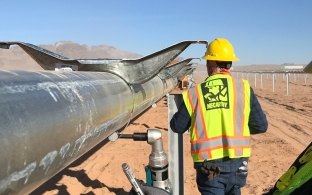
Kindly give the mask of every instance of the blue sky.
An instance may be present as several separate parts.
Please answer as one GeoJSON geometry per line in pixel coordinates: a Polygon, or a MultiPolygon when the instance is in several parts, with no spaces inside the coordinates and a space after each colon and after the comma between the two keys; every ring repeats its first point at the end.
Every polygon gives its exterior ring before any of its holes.
{"type": "MultiPolygon", "coordinates": [[[[187,1],[165,0],[150,1],[146,0],[94,0],[84,1],[80,0],[72,1],[61,0],[46,1],[32,0],[24,1],[8,0],[1,3],[0,19],[1,23],[0,41],[21,41],[36,44],[52,44],[59,41],[70,40],[81,44],[96,45],[104,44],[143,55],[147,55],[184,40],[205,40],[210,41],[217,37],[224,37],[230,40],[235,48],[236,54],[241,60],[236,65],[259,64],[280,64],[285,63],[308,64],[312,59],[312,14],[311,10],[312,0],[232,0],[192,0],[187,1]]],[[[185,58],[192,57],[201,57],[205,51],[205,47],[200,45],[190,47],[180,55],[185,58]]]]}

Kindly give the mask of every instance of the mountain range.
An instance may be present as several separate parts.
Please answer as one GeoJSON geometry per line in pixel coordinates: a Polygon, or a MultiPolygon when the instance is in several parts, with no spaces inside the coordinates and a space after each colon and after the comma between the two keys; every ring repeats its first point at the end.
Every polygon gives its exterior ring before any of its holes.
{"type": "MultiPolygon", "coordinates": [[[[38,46],[56,53],[68,58],[77,59],[95,59],[99,58],[116,59],[137,59],[143,56],[129,51],[125,51],[108,45],[103,44],[101,45],[91,46],[84,44],[80,44],[70,41],[62,41],[52,44],[43,44],[38,46]]],[[[43,69],[27,54],[18,46],[14,46],[8,50],[4,49],[0,49],[0,70],[28,70],[32,71],[41,70],[43,69]]],[[[285,64],[279,65],[271,64],[251,65],[243,66],[237,66],[233,63],[233,71],[277,71],[282,70],[285,64]]],[[[198,65],[195,71],[206,71],[206,67],[203,65],[198,65]]],[[[182,60],[182,58],[178,57],[178,61],[182,60]]],[[[296,65],[294,64],[286,64],[287,65],[296,65]]]]}
{"type": "MultiPolygon", "coordinates": [[[[99,58],[118,59],[134,59],[142,57],[141,55],[131,52],[122,50],[111,46],[105,45],[90,46],[88,45],[75,43],[70,41],[61,41],[54,44],[50,44],[38,45],[38,46],[51,51],[58,54],[62,55],[62,56],[74,59],[95,59],[99,58]]],[[[42,70],[42,68],[26,53],[18,46],[13,46],[8,50],[4,49],[0,49],[0,69],[5,70],[42,70]]]]}

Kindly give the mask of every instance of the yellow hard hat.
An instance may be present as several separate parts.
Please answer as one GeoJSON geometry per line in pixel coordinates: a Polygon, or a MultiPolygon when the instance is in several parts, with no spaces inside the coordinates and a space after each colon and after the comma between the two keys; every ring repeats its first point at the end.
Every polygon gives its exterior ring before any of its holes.
{"type": "Polygon", "coordinates": [[[237,58],[234,52],[234,49],[232,45],[227,39],[223,38],[218,38],[214,40],[208,45],[208,47],[204,57],[203,55],[203,59],[217,61],[237,61],[240,59],[238,58],[237,58]]]}

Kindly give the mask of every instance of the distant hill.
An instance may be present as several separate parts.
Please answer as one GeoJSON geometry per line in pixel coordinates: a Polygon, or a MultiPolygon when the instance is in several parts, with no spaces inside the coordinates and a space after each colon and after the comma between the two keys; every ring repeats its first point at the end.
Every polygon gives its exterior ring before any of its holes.
{"type": "MultiPolygon", "coordinates": [[[[249,65],[233,66],[232,72],[238,71],[251,72],[264,72],[281,71],[283,70],[285,66],[297,66],[299,67],[304,66],[306,65],[301,65],[285,63],[285,64],[278,65],[274,64],[249,65]]],[[[198,83],[203,81],[207,76],[207,70],[206,65],[200,64],[198,64],[194,72],[194,77],[196,82],[198,83]]]]}
{"type": "MultiPolygon", "coordinates": [[[[301,64],[295,64],[285,63],[283,64],[279,64],[281,65],[275,64],[266,64],[248,65],[242,65],[238,66],[234,64],[232,71],[244,71],[248,72],[259,71],[269,71],[267,72],[275,71],[279,71],[284,70],[284,67],[287,66],[297,67],[296,66],[299,68],[306,66],[301,64]]],[[[198,71],[205,71],[206,73],[206,66],[204,65],[198,65],[196,69],[198,71]]]]}
{"type": "MultiPolygon", "coordinates": [[[[135,59],[143,56],[132,52],[121,50],[111,46],[105,45],[90,46],[88,45],[75,43],[70,41],[61,41],[51,45],[37,45],[46,49],[69,58],[80,59],[84,58],[91,59],[101,58],[122,59],[135,59]]],[[[42,70],[42,68],[27,54],[18,46],[13,46],[8,50],[4,49],[0,49],[0,69],[5,70],[42,70]]]]}
{"type": "MultiPolygon", "coordinates": [[[[37,45],[46,49],[69,58],[78,59],[84,59],[82,58],[91,59],[101,58],[122,59],[134,59],[142,57],[142,55],[127,51],[115,48],[115,47],[102,44],[102,45],[91,46],[84,44],[79,44],[74,42],[68,41],[61,41],[54,44],[37,45]]],[[[8,50],[4,49],[0,49],[0,69],[5,70],[10,70],[14,69],[21,70],[42,70],[42,68],[27,54],[18,46],[13,46],[8,50]]],[[[258,65],[234,66],[233,71],[277,71],[283,69],[284,64],[280,65],[268,64],[264,64],[262,65],[258,65]]],[[[197,66],[196,71],[206,74],[206,66],[201,64],[197,66]]],[[[175,60],[179,61],[183,60],[180,56],[175,60]]]]}
{"type": "Polygon", "coordinates": [[[232,71],[245,71],[249,72],[256,71],[279,71],[283,69],[283,65],[271,64],[260,64],[256,65],[246,65],[238,66],[234,66],[232,71]]]}

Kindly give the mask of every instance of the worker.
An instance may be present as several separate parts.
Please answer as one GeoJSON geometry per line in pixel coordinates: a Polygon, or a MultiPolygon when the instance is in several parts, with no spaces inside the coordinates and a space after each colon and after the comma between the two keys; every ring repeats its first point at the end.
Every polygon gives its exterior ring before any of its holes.
{"type": "Polygon", "coordinates": [[[170,122],[170,126],[173,131],[181,134],[190,129],[191,153],[196,171],[196,180],[198,189],[203,195],[214,194],[241,194],[240,188],[245,185],[248,172],[248,159],[251,155],[250,134],[265,133],[268,127],[268,123],[265,115],[254,93],[247,80],[237,79],[231,76],[230,71],[233,61],[239,60],[236,56],[232,45],[226,38],[217,38],[208,45],[204,58],[206,62],[208,77],[203,83],[197,84],[193,87],[186,90],[182,93],[183,101],[174,115],[170,122]]]}

